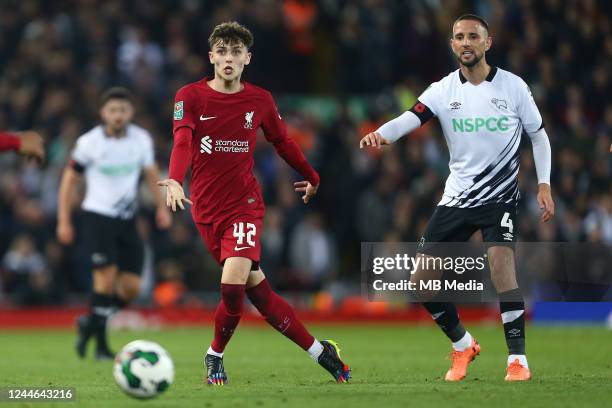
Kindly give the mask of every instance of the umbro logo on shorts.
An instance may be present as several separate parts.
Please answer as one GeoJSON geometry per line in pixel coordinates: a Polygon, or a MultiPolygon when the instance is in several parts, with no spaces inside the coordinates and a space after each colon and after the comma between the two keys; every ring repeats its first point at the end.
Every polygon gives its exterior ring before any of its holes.
{"type": "Polygon", "coordinates": [[[107,257],[105,254],[99,253],[93,253],[91,257],[91,260],[94,265],[99,265],[103,264],[107,262],[107,257]]]}

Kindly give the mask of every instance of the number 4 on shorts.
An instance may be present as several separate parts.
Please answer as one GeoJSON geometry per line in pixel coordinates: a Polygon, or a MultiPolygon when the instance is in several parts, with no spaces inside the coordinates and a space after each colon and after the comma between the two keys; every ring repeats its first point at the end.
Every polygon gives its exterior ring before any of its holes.
{"type": "Polygon", "coordinates": [[[501,221],[501,225],[502,227],[506,227],[508,228],[510,233],[513,233],[513,223],[511,218],[510,220],[510,214],[509,212],[505,212],[503,216],[501,221]]]}

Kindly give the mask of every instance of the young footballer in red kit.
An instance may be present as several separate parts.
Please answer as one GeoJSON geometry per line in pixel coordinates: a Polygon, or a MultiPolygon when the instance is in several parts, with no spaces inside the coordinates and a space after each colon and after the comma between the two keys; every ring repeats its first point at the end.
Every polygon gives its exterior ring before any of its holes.
{"type": "Polygon", "coordinates": [[[349,382],[350,368],[340,359],[338,346],[332,341],[319,341],[311,335],[298,318],[290,305],[272,290],[259,265],[261,249],[260,239],[265,208],[260,188],[253,174],[254,161],[253,156],[258,128],[262,128],[266,138],[274,147],[279,155],[307,180],[295,183],[295,190],[304,194],[302,198],[305,204],[316,194],[319,183],[319,175],[310,165],[295,142],[288,137],[286,129],[270,92],[241,80],[242,69],[250,63],[253,37],[249,30],[235,21],[217,25],[209,38],[209,58],[214,67],[214,76],[183,86],[176,94],[174,109],[174,145],[171,157],[169,179],[157,183],[167,189],[167,204],[175,212],[177,207],[184,209],[183,201],[192,204],[192,215],[202,238],[210,252],[222,267],[221,284],[221,300],[216,310],[214,337],[205,357],[208,385],[223,385],[228,381],[223,364],[224,350],[241,318],[245,295],[252,302],[268,323],[307,352],[340,383],[349,382]],[[191,183],[192,201],[186,198],[181,184],[190,163],[192,171],[191,183]]]}

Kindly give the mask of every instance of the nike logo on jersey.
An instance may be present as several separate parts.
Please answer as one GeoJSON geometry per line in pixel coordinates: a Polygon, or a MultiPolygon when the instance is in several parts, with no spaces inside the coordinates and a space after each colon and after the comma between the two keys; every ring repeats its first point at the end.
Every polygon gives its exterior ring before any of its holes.
{"type": "Polygon", "coordinates": [[[235,246],[237,247],[233,248],[235,249],[233,250],[237,252],[242,250],[251,248],[250,246],[242,247],[235,246]]]}
{"type": "Polygon", "coordinates": [[[216,118],[216,116],[208,117],[206,117],[202,115],[200,117],[201,122],[202,121],[210,120],[216,118]]]}

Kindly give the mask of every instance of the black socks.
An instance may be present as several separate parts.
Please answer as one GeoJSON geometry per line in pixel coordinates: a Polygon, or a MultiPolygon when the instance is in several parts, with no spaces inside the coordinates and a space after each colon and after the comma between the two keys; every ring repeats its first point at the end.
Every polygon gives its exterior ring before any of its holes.
{"type": "Polygon", "coordinates": [[[521,355],[525,355],[525,328],[524,303],[520,289],[517,288],[498,294],[499,298],[501,316],[503,324],[505,337],[510,355],[516,354],[521,355]]]}
{"type": "Polygon", "coordinates": [[[437,324],[452,342],[458,342],[467,332],[459,320],[457,310],[454,304],[449,302],[423,302],[422,304],[431,315],[437,324]]]}

